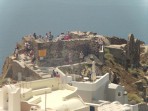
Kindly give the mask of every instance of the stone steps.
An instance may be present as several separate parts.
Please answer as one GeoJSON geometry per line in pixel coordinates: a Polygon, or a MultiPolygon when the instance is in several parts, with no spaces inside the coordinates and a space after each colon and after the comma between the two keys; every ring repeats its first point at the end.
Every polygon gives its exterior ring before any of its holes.
{"type": "Polygon", "coordinates": [[[49,70],[40,70],[44,73],[49,73],[49,70]]]}
{"type": "Polygon", "coordinates": [[[40,73],[37,74],[41,76],[48,75],[48,73],[46,73],[40,72],[40,73]]]}
{"type": "Polygon", "coordinates": [[[38,69],[34,71],[37,73],[39,73],[43,71],[39,69],[38,69]]]}
{"type": "Polygon", "coordinates": [[[37,89],[32,91],[33,95],[36,95],[34,96],[38,95],[45,94],[45,91],[47,93],[51,92],[51,88],[49,87],[44,87],[46,88],[37,89]]]}
{"type": "Polygon", "coordinates": [[[48,69],[50,74],[52,74],[53,70],[54,70],[56,69],[52,67],[48,67],[50,68],[48,69]]]}
{"type": "Polygon", "coordinates": [[[43,79],[50,78],[51,78],[51,75],[47,74],[49,75],[43,75],[42,77],[43,79]]]}
{"type": "Polygon", "coordinates": [[[38,67],[37,65],[33,66],[35,65],[31,63],[31,58],[23,54],[21,54],[20,56],[19,54],[20,61],[21,59],[24,63],[24,65],[25,63],[27,67],[28,67],[41,77],[44,79],[46,78],[50,78],[52,73],[55,68],[53,67],[38,67]]]}
{"type": "Polygon", "coordinates": [[[27,66],[33,66],[33,64],[32,63],[28,63],[28,64],[25,65],[27,66]]]}
{"type": "Polygon", "coordinates": [[[33,104],[37,104],[41,102],[41,97],[36,96],[32,97],[32,98],[28,100],[28,103],[33,104]]]}
{"type": "Polygon", "coordinates": [[[30,64],[31,62],[31,60],[29,60],[24,62],[27,64],[30,64]]]}

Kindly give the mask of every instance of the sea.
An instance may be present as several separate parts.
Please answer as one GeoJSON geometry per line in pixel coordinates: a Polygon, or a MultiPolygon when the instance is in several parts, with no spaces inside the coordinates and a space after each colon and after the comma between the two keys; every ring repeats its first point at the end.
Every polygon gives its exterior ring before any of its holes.
{"type": "Polygon", "coordinates": [[[135,37],[143,41],[148,45],[148,0],[0,0],[0,74],[3,64],[6,57],[13,53],[15,47],[17,42],[21,40],[23,36],[34,33],[43,35],[47,32],[51,31],[55,37],[63,32],[72,31],[90,31],[95,32],[101,35],[111,36],[115,36],[127,39],[128,34],[133,33],[135,37]]]}

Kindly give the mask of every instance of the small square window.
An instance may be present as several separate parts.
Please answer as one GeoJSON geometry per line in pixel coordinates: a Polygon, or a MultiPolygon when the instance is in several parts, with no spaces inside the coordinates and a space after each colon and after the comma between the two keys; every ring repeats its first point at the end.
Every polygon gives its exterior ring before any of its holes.
{"type": "Polygon", "coordinates": [[[119,97],[122,96],[122,92],[118,92],[118,95],[119,97]]]}

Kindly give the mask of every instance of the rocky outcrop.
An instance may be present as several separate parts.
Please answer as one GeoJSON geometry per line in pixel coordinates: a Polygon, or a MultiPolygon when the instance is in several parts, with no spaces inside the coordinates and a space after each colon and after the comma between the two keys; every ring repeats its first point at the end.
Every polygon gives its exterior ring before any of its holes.
{"type": "MultiPolygon", "coordinates": [[[[71,62],[71,64],[77,63],[78,64],[81,62],[79,56],[81,51],[82,51],[85,57],[84,58],[90,54],[94,54],[99,60],[103,60],[104,58],[104,53],[109,52],[111,52],[107,55],[106,53],[105,60],[105,64],[101,64],[104,62],[100,62],[94,61],[98,63],[99,64],[95,64],[99,67],[97,69],[99,70],[97,75],[99,75],[103,74],[107,72],[110,67],[113,71],[120,79],[121,84],[124,85],[127,90],[128,91],[136,94],[142,95],[139,97],[143,97],[143,93],[139,94],[139,92],[143,92],[144,90],[143,86],[145,86],[140,82],[135,82],[141,79],[141,75],[136,73],[131,73],[127,71],[120,65],[117,63],[123,64],[127,67],[138,67],[139,65],[140,57],[139,59],[140,51],[140,44],[139,40],[135,39],[133,34],[130,34],[129,37],[128,41],[115,37],[111,38],[107,38],[110,40],[111,44],[116,44],[109,47],[105,47],[105,49],[109,49],[109,51],[106,51],[102,53],[101,52],[102,56],[100,56],[100,52],[98,49],[98,44],[96,41],[101,37],[95,37],[94,39],[90,39],[91,35],[88,40],[84,38],[80,41],[81,37],[78,36],[77,39],[73,40],[64,40],[44,42],[37,40],[28,38],[24,38],[22,44],[20,44],[21,48],[23,49],[25,41],[29,41],[35,52],[35,55],[38,61],[37,60],[38,65],[43,66],[60,66],[65,64],[69,64],[69,62],[71,62]],[[41,57],[39,57],[39,52],[46,52],[45,56],[41,57]],[[130,84],[134,83],[134,87],[130,84]],[[72,61],[69,61],[69,59],[72,59],[72,61]],[[120,45],[123,44],[125,45],[120,45]]],[[[42,78],[33,71],[31,65],[30,67],[24,64],[20,63],[21,62],[20,60],[16,60],[12,57],[7,57],[3,67],[3,73],[2,77],[5,78],[9,77],[15,80],[18,80],[18,74],[21,73],[22,75],[22,80],[28,80],[25,78],[32,78],[33,80],[42,78]]],[[[66,68],[65,73],[67,72],[73,74],[73,73],[78,74],[83,73],[86,69],[85,74],[89,74],[89,68],[90,70],[92,65],[88,64],[86,65],[80,65],[74,66],[68,65],[70,66],[66,68]],[[85,67],[85,66],[91,66],[86,68],[85,67]],[[82,70],[83,67],[85,70],[82,70]]],[[[44,75],[45,73],[39,71],[42,69],[35,69],[39,74],[44,75]]],[[[107,44],[105,43],[106,37],[104,40],[104,38],[102,39],[105,45],[108,46],[109,42],[107,44]]],[[[146,63],[146,59],[142,59],[145,65],[146,63]]],[[[26,61],[27,64],[27,61],[23,58],[22,61],[26,61]]],[[[24,53],[22,49],[20,53],[24,53]]],[[[146,55],[145,54],[145,58],[147,58],[148,56],[146,55]]],[[[75,38],[76,34],[73,38],[75,38]]],[[[88,58],[86,61],[88,62],[88,58]]]]}
{"type": "Polygon", "coordinates": [[[138,90],[139,94],[144,100],[145,101],[147,101],[148,99],[147,95],[148,95],[147,89],[148,87],[147,88],[148,82],[146,78],[142,78],[142,79],[137,81],[134,83],[133,84],[136,88],[138,90]]]}
{"type": "Polygon", "coordinates": [[[135,39],[133,34],[129,34],[127,44],[114,45],[106,46],[106,49],[107,47],[110,51],[110,52],[114,57],[116,61],[117,62],[121,64],[125,67],[126,71],[129,67],[136,68],[134,67],[139,67],[140,65],[140,40],[136,39],[135,39]]]}
{"type": "Polygon", "coordinates": [[[99,52],[98,47],[99,49],[99,44],[94,41],[95,40],[89,40],[86,39],[82,40],[75,40],[63,41],[51,42],[43,43],[35,42],[33,47],[35,47],[34,50],[36,58],[38,58],[37,61],[39,62],[37,62],[39,66],[44,66],[48,67],[53,66],[57,66],[70,64],[79,63],[80,61],[80,56],[81,50],[84,55],[84,57],[88,55],[89,54],[93,54],[98,57],[99,56],[99,52]],[[39,56],[39,52],[43,52],[44,50],[46,54],[44,56],[40,55],[39,56]]]}
{"type": "Polygon", "coordinates": [[[127,61],[126,66],[127,68],[128,66],[127,65],[130,65],[132,67],[137,67],[141,64],[139,63],[140,61],[140,41],[137,39],[135,39],[133,34],[129,34],[128,38],[128,42],[126,48],[126,63],[127,61]]]}
{"type": "Polygon", "coordinates": [[[127,40],[125,40],[125,39],[113,36],[114,37],[107,37],[110,42],[111,45],[116,45],[127,44],[127,40]]]}

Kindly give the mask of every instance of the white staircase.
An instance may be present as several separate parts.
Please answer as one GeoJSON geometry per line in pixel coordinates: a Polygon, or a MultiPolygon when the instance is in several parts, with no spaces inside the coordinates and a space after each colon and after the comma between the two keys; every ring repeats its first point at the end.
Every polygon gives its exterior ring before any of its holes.
{"type": "Polygon", "coordinates": [[[38,66],[31,63],[31,58],[23,54],[19,55],[19,60],[23,61],[26,66],[32,70],[42,78],[44,79],[49,78],[51,78],[52,72],[54,69],[53,67],[38,67],[38,66]]]}

